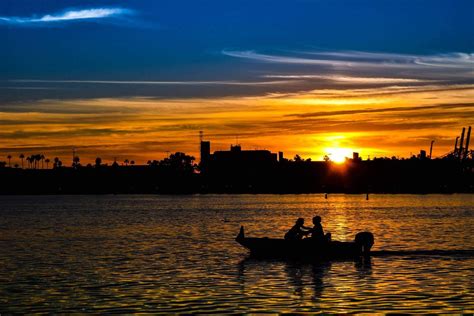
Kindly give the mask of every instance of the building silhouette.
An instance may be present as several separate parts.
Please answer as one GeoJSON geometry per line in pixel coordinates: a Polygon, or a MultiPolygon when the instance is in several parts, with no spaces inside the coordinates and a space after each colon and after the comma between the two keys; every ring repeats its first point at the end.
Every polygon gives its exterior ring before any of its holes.
{"type": "Polygon", "coordinates": [[[413,155],[409,158],[383,157],[364,160],[356,152],[342,164],[333,163],[328,157],[322,161],[313,161],[296,156],[294,160],[284,158],[283,152],[274,153],[268,150],[243,150],[240,144],[231,145],[229,150],[222,150],[211,152],[211,142],[200,139],[200,158],[199,167],[194,163],[195,158],[179,151],[162,160],[150,160],[147,165],[128,164],[120,165],[116,161],[111,165],[102,164],[101,159],[96,159],[96,165],[81,165],[78,158],[74,167],[64,166],[56,156],[52,169],[43,169],[43,165],[39,163],[41,155],[28,156],[28,168],[12,167],[10,163],[0,161],[0,194],[75,194],[146,193],[188,194],[195,193],[336,193],[444,193],[465,192],[474,193],[474,151],[470,149],[471,128],[464,128],[451,151],[432,160],[432,140],[428,155],[426,150],[421,149],[419,155],[413,155]],[[34,161],[30,163],[31,157],[35,157],[34,161]]]}
{"type": "Polygon", "coordinates": [[[201,140],[200,143],[200,162],[201,166],[206,166],[209,162],[211,155],[211,146],[210,141],[205,141],[201,140]]]}

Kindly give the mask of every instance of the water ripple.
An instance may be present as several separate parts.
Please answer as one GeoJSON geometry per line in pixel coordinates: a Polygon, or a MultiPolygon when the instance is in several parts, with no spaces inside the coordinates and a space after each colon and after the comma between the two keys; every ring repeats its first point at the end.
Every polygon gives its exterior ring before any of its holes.
{"type": "Polygon", "coordinates": [[[474,250],[474,238],[471,231],[474,226],[474,195],[373,195],[368,202],[363,196],[331,195],[327,201],[322,195],[269,195],[219,196],[70,196],[0,197],[0,313],[124,313],[147,312],[166,314],[173,313],[351,313],[355,312],[368,313],[474,313],[474,256],[468,252],[474,250]],[[243,223],[247,233],[255,236],[281,237],[298,216],[309,219],[315,214],[322,215],[324,227],[338,240],[352,240],[357,231],[366,230],[374,232],[376,238],[375,249],[380,254],[369,261],[340,261],[314,264],[278,261],[258,261],[246,258],[248,253],[232,240],[243,223]]]}

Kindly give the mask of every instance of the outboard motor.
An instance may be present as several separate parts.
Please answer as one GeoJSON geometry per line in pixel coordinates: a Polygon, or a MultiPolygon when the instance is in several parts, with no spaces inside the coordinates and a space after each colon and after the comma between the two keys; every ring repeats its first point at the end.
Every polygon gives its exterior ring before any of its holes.
{"type": "Polygon", "coordinates": [[[373,246],[374,242],[374,236],[372,233],[368,232],[359,232],[355,237],[355,242],[358,247],[359,248],[362,255],[369,255],[371,247],[373,246]]]}

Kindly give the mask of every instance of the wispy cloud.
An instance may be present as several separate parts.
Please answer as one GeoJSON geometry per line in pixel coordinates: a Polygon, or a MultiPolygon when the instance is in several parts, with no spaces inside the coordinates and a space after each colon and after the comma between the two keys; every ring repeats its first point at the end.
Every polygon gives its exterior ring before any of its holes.
{"type": "MultiPolygon", "coordinates": [[[[294,117],[299,117],[303,118],[312,117],[325,117],[347,115],[365,114],[372,113],[392,113],[405,112],[422,111],[441,110],[466,109],[470,109],[468,116],[473,110],[474,103],[461,103],[459,104],[441,104],[418,106],[389,107],[387,108],[369,108],[341,110],[328,111],[324,111],[304,113],[289,114],[285,116],[294,117]]],[[[423,115],[427,116],[425,113],[423,115]]],[[[442,113],[445,115],[447,113],[442,113]]]]}
{"type": "Polygon", "coordinates": [[[19,87],[15,87],[5,86],[7,87],[0,86],[0,89],[17,90],[55,90],[58,88],[50,87],[27,87],[23,86],[19,87]]]}
{"type": "Polygon", "coordinates": [[[350,66],[350,62],[323,59],[309,58],[294,56],[273,55],[257,53],[257,52],[249,50],[250,51],[233,51],[223,50],[222,53],[227,56],[252,60],[262,62],[274,63],[291,64],[316,65],[342,66],[350,66]]]}
{"type": "Polygon", "coordinates": [[[237,81],[233,80],[211,81],[125,81],[103,80],[43,80],[25,79],[20,80],[8,80],[8,82],[17,83],[48,83],[71,84],[97,84],[120,85],[188,85],[192,86],[207,85],[218,85],[241,86],[268,85],[274,85],[290,83],[294,83],[294,81],[283,80],[261,81],[237,81]]]}
{"type": "Polygon", "coordinates": [[[474,54],[470,53],[452,53],[432,55],[417,55],[367,52],[351,51],[317,52],[294,52],[290,55],[263,54],[252,50],[244,51],[236,51],[224,50],[221,52],[225,55],[238,58],[247,59],[259,62],[285,64],[313,65],[339,67],[354,68],[393,68],[410,69],[441,68],[462,69],[471,73],[474,66],[474,54]]]}
{"type": "MultiPolygon", "coordinates": [[[[425,55],[377,52],[351,51],[293,51],[261,52],[250,50],[223,50],[221,54],[251,62],[253,69],[260,67],[262,73],[261,78],[277,80],[295,80],[300,88],[299,92],[317,90],[320,96],[322,90],[345,87],[349,89],[372,87],[370,89],[376,88],[394,86],[395,89],[405,89],[412,86],[415,91],[421,92],[423,86],[436,84],[440,90],[444,86],[450,89],[457,89],[462,85],[474,83],[474,53],[448,53],[425,55]]],[[[281,89],[277,93],[286,93],[281,89]]],[[[291,86],[286,90],[291,92],[291,86]]],[[[374,90],[370,93],[379,93],[374,90]]]]}
{"type": "Polygon", "coordinates": [[[410,65],[410,64],[436,67],[455,68],[464,68],[469,65],[472,67],[474,63],[474,54],[470,53],[462,53],[456,52],[432,55],[414,55],[408,54],[386,53],[355,51],[337,51],[333,52],[304,52],[307,54],[318,56],[323,56],[342,59],[350,61],[359,61],[363,60],[367,61],[378,62],[385,65],[390,64],[410,65]]]}
{"type": "Polygon", "coordinates": [[[349,83],[357,83],[364,84],[362,83],[373,84],[381,84],[414,83],[418,83],[427,82],[433,80],[426,80],[406,78],[375,77],[358,77],[350,76],[328,75],[315,75],[293,74],[288,75],[264,75],[263,78],[286,79],[314,79],[329,80],[338,82],[349,83]]]}
{"type": "Polygon", "coordinates": [[[134,12],[130,9],[120,8],[88,8],[90,9],[71,10],[67,10],[63,12],[51,14],[47,14],[42,16],[23,17],[5,16],[0,16],[0,22],[9,24],[24,25],[55,23],[71,21],[88,20],[94,20],[110,18],[116,18],[122,16],[130,15],[134,12]]]}

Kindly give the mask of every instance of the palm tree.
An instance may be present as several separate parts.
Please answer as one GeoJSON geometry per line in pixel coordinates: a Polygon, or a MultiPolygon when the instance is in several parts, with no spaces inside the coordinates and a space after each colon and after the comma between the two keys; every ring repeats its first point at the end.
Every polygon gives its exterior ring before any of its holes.
{"type": "Polygon", "coordinates": [[[60,166],[60,161],[58,157],[56,157],[52,160],[54,161],[53,166],[53,168],[59,168],[60,166]]]}
{"type": "Polygon", "coordinates": [[[23,160],[25,156],[23,155],[25,154],[20,154],[19,157],[21,160],[22,170],[24,168],[23,164],[23,160]]]}
{"type": "Polygon", "coordinates": [[[7,156],[8,160],[9,167],[11,167],[11,160],[12,156],[10,155],[7,156]]]}
{"type": "Polygon", "coordinates": [[[124,162],[127,167],[129,163],[129,160],[127,159],[125,159],[124,162]]]}
{"type": "Polygon", "coordinates": [[[98,156],[95,160],[95,165],[96,167],[100,167],[102,162],[102,159],[99,157],[98,156]]]}
{"type": "Polygon", "coordinates": [[[48,169],[48,167],[50,160],[51,159],[47,158],[45,160],[46,165],[46,169],[48,169]]]}
{"type": "Polygon", "coordinates": [[[75,156],[73,159],[73,167],[75,168],[79,167],[79,164],[80,160],[79,156],[75,156]]]}
{"type": "Polygon", "coordinates": [[[28,168],[31,168],[32,157],[30,156],[29,155],[26,159],[28,164],[28,168]]]}
{"type": "Polygon", "coordinates": [[[41,169],[44,169],[44,161],[45,157],[42,153],[40,156],[41,162],[41,169]]]}
{"type": "Polygon", "coordinates": [[[35,169],[38,168],[39,170],[39,163],[41,160],[41,156],[40,154],[36,154],[34,157],[35,161],[35,169]]]}

